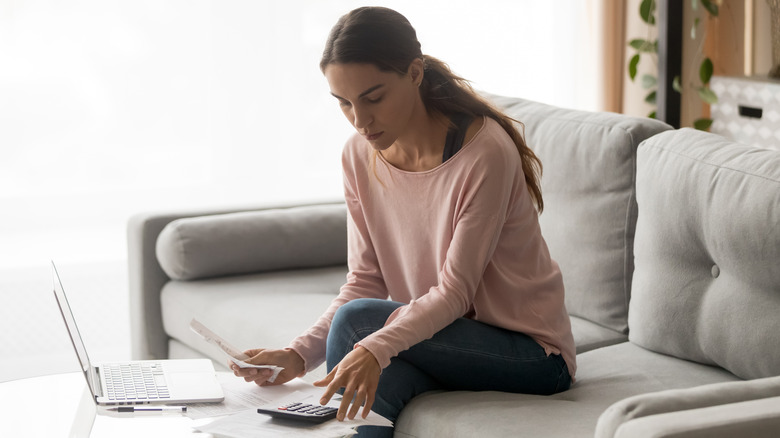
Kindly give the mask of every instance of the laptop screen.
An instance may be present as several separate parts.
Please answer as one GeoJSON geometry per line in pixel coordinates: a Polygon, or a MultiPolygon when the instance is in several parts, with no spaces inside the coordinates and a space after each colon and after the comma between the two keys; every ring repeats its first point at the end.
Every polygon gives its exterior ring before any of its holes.
{"type": "Polygon", "coordinates": [[[94,378],[90,361],[79,331],[71,310],[55,265],[52,260],[53,278],[53,291],[66,327],[80,363],[81,368],[86,378],[91,391],[95,394],[94,378]]]}

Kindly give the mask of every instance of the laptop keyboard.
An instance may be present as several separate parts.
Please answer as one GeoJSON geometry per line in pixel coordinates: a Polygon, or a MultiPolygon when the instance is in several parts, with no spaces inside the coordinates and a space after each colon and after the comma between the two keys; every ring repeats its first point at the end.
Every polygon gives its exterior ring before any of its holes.
{"type": "Polygon", "coordinates": [[[148,400],[158,400],[170,398],[170,396],[163,372],[162,363],[131,363],[129,364],[107,364],[102,367],[103,375],[107,390],[106,394],[109,400],[123,401],[148,400]]]}

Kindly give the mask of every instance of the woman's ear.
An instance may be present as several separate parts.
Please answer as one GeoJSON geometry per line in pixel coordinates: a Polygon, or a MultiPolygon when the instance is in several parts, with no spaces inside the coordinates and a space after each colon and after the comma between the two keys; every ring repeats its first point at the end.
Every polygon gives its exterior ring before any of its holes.
{"type": "Polygon", "coordinates": [[[410,78],[415,85],[419,87],[421,85],[424,75],[424,65],[422,59],[416,57],[408,67],[408,74],[410,78]]]}

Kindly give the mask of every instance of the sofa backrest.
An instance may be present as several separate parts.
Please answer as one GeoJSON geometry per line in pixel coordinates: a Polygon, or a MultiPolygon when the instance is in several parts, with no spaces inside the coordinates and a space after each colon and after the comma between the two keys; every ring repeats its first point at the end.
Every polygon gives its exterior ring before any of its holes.
{"type": "Polygon", "coordinates": [[[656,120],[602,112],[598,113],[565,109],[520,99],[487,95],[490,100],[524,125],[527,144],[543,162],[542,190],[545,207],[540,217],[540,224],[552,256],[560,265],[566,290],[566,305],[569,313],[622,333],[627,331],[627,317],[633,268],[633,243],[637,209],[635,199],[635,155],[637,146],[648,137],[672,128],[656,120]]]}
{"type": "Polygon", "coordinates": [[[712,134],[685,129],[660,134],[640,145],[638,152],[637,195],[639,214],[635,243],[635,268],[629,316],[629,341],[650,350],[701,363],[719,366],[742,378],[748,379],[780,375],[780,152],[743,146],[712,134]]]}

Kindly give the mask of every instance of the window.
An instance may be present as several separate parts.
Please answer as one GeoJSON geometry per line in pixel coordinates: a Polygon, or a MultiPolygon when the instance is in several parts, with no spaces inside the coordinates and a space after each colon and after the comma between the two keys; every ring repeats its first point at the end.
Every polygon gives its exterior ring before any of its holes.
{"type": "MultiPolygon", "coordinates": [[[[339,111],[317,66],[326,35],[339,16],[363,2],[306,0],[288,1],[237,0],[233,1],[177,0],[129,2],[29,0],[4,4],[0,12],[0,232],[0,267],[36,263],[48,256],[71,261],[122,260],[125,254],[124,226],[129,215],[139,211],[197,206],[273,203],[284,200],[336,198],[341,196],[340,150],[351,129],[339,111]]],[[[576,108],[595,109],[586,82],[590,50],[576,43],[588,29],[585,1],[538,2],[533,0],[445,1],[396,0],[381,3],[405,14],[416,28],[425,53],[440,58],[482,90],[576,108]]]]}

